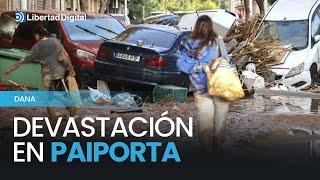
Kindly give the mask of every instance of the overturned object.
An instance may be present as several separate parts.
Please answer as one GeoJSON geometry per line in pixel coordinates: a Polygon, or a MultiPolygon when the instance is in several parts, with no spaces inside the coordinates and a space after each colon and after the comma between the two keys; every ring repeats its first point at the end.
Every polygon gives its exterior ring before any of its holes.
{"type": "Polygon", "coordinates": [[[265,83],[264,78],[251,71],[250,71],[247,70],[242,72],[242,79],[245,86],[246,86],[248,90],[255,89],[260,89],[265,88],[265,83]]]}

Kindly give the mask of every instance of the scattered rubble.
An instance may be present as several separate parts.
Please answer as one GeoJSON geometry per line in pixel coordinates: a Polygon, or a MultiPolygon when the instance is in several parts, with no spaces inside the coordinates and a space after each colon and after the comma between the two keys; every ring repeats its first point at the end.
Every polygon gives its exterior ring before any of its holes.
{"type": "Polygon", "coordinates": [[[257,68],[257,73],[262,74],[268,70],[268,65],[273,64],[279,64],[283,58],[288,52],[292,50],[292,45],[281,45],[279,41],[275,40],[265,40],[260,38],[256,38],[258,32],[260,28],[259,28],[261,21],[261,17],[256,17],[250,20],[238,23],[231,32],[231,35],[227,38],[228,42],[227,47],[228,50],[231,55],[231,57],[237,61],[238,67],[242,67],[248,63],[255,63],[257,68]]]}
{"type": "MultiPolygon", "coordinates": [[[[275,40],[265,40],[260,38],[256,38],[259,32],[259,28],[261,21],[261,17],[258,16],[248,21],[238,22],[227,38],[225,39],[228,43],[227,44],[227,49],[233,59],[237,62],[237,66],[240,71],[242,71],[248,63],[254,63],[255,67],[254,71],[251,70],[252,72],[257,74],[258,81],[260,81],[262,77],[266,77],[269,69],[270,65],[280,64],[283,59],[292,49],[292,45],[281,45],[279,41],[275,40]]],[[[264,86],[269,86],[274,84],[274,82],[270,82],[266,79],[264,80],[269,83],[264,86]]],[[[247,77],[248,73],[246,71],[243,77],[247,77]]],[[[261,88],[262,83],[258,86],[261,88]]],[[[240,72],[241,75],[244,72],[240,72]]],[[[252,77],[252,74],[249,76],[252,77]]]]}
{"type": "Polygon", "coordinates": [[[258,88],[260,89],[265,87],[265,85],[264,78],[251,71],[250,71],[247,70],[242,72],[242,78],[243,82],[247,89],[254,89],[258,88]]]}
{"type": "Polygon", "coordinates": [[[91,101],[95,103],[96,104],[102,104],[100,105],[107,104],[112,104],[112,99],[111,95],[110,90],[108,87],[106,82],[97,80],[97,89],[93,89],[89,87],[89,92],[91,101]]]}

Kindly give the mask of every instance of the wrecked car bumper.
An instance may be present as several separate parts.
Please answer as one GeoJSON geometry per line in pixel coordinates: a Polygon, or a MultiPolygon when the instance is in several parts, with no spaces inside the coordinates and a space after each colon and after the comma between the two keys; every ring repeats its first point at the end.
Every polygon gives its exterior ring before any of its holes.
{"type": "Polygon", "coordinates": [[[189,81],[188,76],[180,72],[168,72],[156,70],[148,69],[140,70],[142,69],[136,69],[135,67],[131,67],[117,64],[116,65],[111,63],[96,61],[95,70],[94,74],[95,78],[99,80],[114,81],[122,81],[140,84],[153,85],[173,85],[182,87],[186,87],[189,85],[189,81]]]}
{"type": "Polygon", "coordinates": [[[289,78],[285,78],[286,73],[280,73],[283,75],[280,75],[279,71],[275,70],[271,70],[276,74],[276,80],[279,80],[279,83],[283,84],[289,87],[290,86],[294,87],[298,89],[302,89],[305,88],[311,84],[311,80],[310,71],[303,71],[302,73],[289,78]]]}

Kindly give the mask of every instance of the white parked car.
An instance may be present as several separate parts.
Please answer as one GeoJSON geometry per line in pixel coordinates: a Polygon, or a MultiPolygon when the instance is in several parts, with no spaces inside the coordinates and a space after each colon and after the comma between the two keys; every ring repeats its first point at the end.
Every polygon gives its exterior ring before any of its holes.
{"type": "Polygon", "coordinates": [[[282,60],[281,64],[271,66],[270,70],[279,82],[287,86],[292,86],[299,89],[304,88],[319,80],[320,58],[320,0],[278,0],[271,8],[264,18],[260,28],[261,32],[257,34],[258,38],[271,39],[279,40],[284,45],[293,45],[293,51],[289,52],[282,60]]]}

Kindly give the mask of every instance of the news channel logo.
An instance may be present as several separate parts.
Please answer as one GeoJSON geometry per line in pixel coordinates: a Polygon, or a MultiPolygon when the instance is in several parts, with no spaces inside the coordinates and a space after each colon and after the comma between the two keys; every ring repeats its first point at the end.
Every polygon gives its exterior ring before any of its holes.
{"type": "Polygon", "coordinates": [[[15,18],[16,22],[21,23],[23,23],[27,21],[27,14],[24,12],[16,12],[15,14],[15,18]]]}

